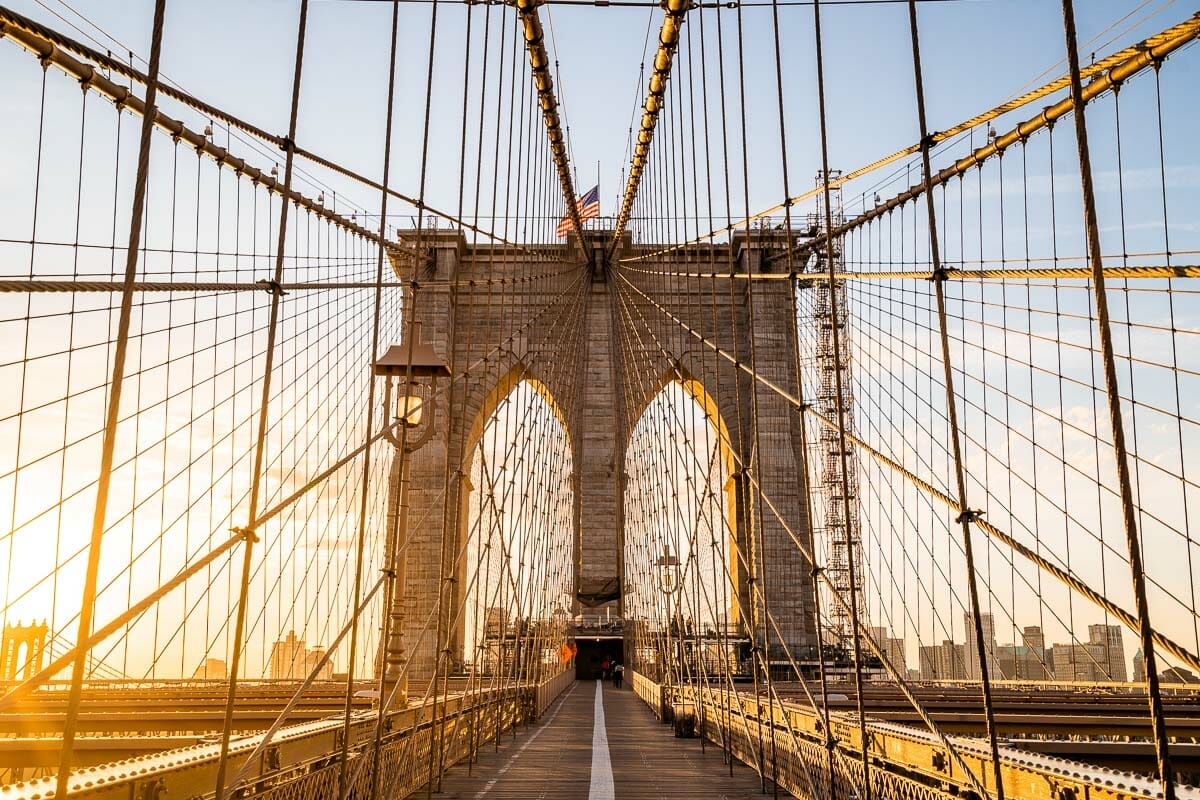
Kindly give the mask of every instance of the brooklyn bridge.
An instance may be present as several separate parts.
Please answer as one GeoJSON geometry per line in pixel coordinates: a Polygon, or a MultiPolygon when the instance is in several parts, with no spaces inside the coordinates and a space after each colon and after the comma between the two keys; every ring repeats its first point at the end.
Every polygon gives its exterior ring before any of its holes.
{"type": "Polygon", "coordinates": [[[0,798],[557,798],[794,797],[812,800],[1120,800],[1200,798],[1200,340],[1199,12],[1173,0],[1017,4],[983,0],[299,0],[277,3],[30,0],[0,13],[0,798]]]}

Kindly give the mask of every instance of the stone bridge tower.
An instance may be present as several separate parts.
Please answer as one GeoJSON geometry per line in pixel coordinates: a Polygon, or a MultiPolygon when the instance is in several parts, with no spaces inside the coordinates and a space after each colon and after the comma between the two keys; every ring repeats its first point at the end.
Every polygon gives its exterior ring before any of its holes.
{"type": "MultiPolygon", "coordinates": [[[[802,474],[800,416],[783,399],[729,364],[715,371],[711,351],[683,326],[714,337],[725,351],[747,361],[753,338],[758,373],[780,387],[796,387],[796,335],[789,281],[735,281],[731,295],[729,280],[667,279],[607,268],[604,252],[612,231],[586,231],[588,253],[576,243],[553,250],[554,260],[538,261],[537,254],[495,244],[471,245],[457,228],[401,232],[403,241],[418,242],[418,257],[393,255],[393,268],[406,286],[404,304],[421,324],[421,335],[457,373],[473,364],[469,380],[452,380],[428,443],[410,457],[409,521],[425,520],[409,530],[404,591],[404,639],[410,678],[417,685],[431,675],[437,648],[432,635],[416,646],[420,628],[437,603],[443,555],[443,525],[451,529],[445,552],[457,552],[468,525],[470,459],[495,406],[523,379],[537,380],[558,404],[571,443],[576,608],[609,606],[616,615],[621,608],[625,452],[629,435],[643,408],[625,408],[624,397],[652,397],[671,379],[684,375],[701,384],[719,411],[735,464],[754,465],[775,509],[759,508],[752,469],[734,469],[726,491],[735,501],[738,545],[749,554],[752,540],[765,542],[769,609],[797,657],[814,643],[810,567],[797,550],[793,538],[812,546],[802,474]],[[562,342],[547,340],[548,325],[522,323],[546,311],[547,300],[567,288],[579,294],[571,368],[544,368],[562,352],[562,342]],[[656,325],[656,337],[632,336],[621,316],[631,309],[656,325]],[[584,270],[563,268],[563,258],[585,265],[584,270]],[[753,392],[757,392],[757,426],[750,424],[755,407],[753,392]],[[751,525],[764,535],[752,538],[751,525]]],[[[715,245],[706,258],[689,249],[688,265],[664,256],[663,263],[637,262],[648,270],[709,271],[712,262],[727,270],[731,256],[739,272],[765,270],[764,244],[752,248],[736,236],[732,245],[715,245]]],[[[748,586],[758,578],[742,564],[731,565],[743,609],[753,609],[748,586]]],[[[443,585],[454,609],[464,601],[464,581],[458,578],[443,585]]],[[[452,654],[461,652],[461,617],[447,644],[452,654]]],[[[627,234],[617,255],[636,253],[627,234]]]]}
{"type": "Polygon", "coordinates": [[[5,623],[0,641],[0,680],[8,681],[27,680],[42,669],[45,652],[46,639],[49,629],[45,621],[40,624],[32,623],[28,625],[5,623]]]}

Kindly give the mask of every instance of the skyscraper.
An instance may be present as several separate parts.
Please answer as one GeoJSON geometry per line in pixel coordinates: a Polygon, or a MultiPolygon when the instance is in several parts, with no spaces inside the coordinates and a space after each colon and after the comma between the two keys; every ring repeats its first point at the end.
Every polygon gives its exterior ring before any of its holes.
{"type": "Polygon", "coordinates": [[[1056,680],[1090,683],[1109,680],[1105,671],[1106,647],[1102,645],[1090,643],[1086,644],[1055,644],[1053,648],[1054,674],[1056,680]]]}
{"type": "MultiPolygon", "coordinates": [[[[285,638],[274,643],[269,660],[269,677],[275,679],[286,679],[299,680],[307,678],[325,654],[325,649],[319,646],[307,650],[306,641],[297,637],[294,631],[289,631],[285,638]]],[[[324,664],[316,678],[322,680],[331,678],[333,673],[333,665],[331,661],[324,664]]]]}
{"type": "Polygon", "coordinates": [[[1048,680],[1053,677],[1052,670],[1053,665],[1052,656],[1046,651],[1044,634],[1040,626],[1026,626],[1022,633],[1023,648],[1018,650],[1015,668],[1015,677],[1024,680],[1048,680]]]}
{"type": "MultiPolygon", "coordinates": [[[[966,674],[966,679],[979,680],[982,676],[980,658],[977,648],[974,621],[970,612],[966,612],[964,616],[965,628],[965,638],[964,651],[966,674]]],[[[998,661],[996,655],[996,646],[993,614],[981,612],[980,617],[989,672],[989,676],[1000,678],[998,661]]]]}
{"type": "Polygon", "coordinates": [[[299,673],[304,669],[305,653],[305,642],[297,638],[294,630],[291,630],[283,640],[277,641],[273,644],[269,664],[269,677],[275,679],[288,679],[300,677],[299,673]]]}
{"type": "Polygon", "coordinates": [[[1089,644],[1096,645],[1104,649],[1099,671],[1099,679],[1124,682],[1128,680],[1128,675],[1124,653],[1121,627],[1117,625],[1095,624],[1088,626],[1089,644]]]}
{"type": "Polygon", "coordinates": [[[906,676],[907,671],[904,639],[890,636],[886,627],[880,626],[873,626],[869,630],[872,637],[882,651],[889,662],[901,676],[906,676]]]}
{"type": "Polygon", "coordinates": [[[963,653],[964,647],[948,640],[944,640],[941,645],[923,646],[919,648],[919,672],[921,680],[960,680],[966,677],[963,653]]]}

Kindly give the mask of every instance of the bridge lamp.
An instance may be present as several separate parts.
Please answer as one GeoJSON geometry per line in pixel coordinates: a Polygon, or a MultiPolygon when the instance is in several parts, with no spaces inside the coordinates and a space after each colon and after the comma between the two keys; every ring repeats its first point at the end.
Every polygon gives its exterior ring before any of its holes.
{"type": "MultiPolygon", "coordinates": [[[[664,554],[655,561],[658,572],[659,589],[666,597],[668,623],[667,628],[667,638],[672,651],[679,645],[675,638],[681,632],[677,623],[678,613],[677,608],[672,608],[672,597],[679,588],[679,559],[670,553],[669,549],[664,549],[664,554]]],[[[665,676],[669,682],[669,669],[665,676]]]]}
{"type": "MultiPolygon", "coordinates": [[[[391,345],[384,355],[373,364],[374,375],[388,378],[385,390],[385,405],[390,406],[390,396],[394,379],[398,384],[394,419],[407,428],[415,429],[427,421],[432,430],[432,417],[435,410],[436,390],[439,378],[450,376],[449,369],[430,344],[420,340],[420,323],[412,323],[414,341],[391,345]]],[[[411,452],[416,447],[405,447],[411,452]]]]}
{"type": "Polygon", "coordinates": [[[405,657],[403,644],[404,598],[406,579],[406,560],[396,543],[408,541],[409,480],[408,457],[427,442],[434,430],[438,379],[450,376],[450,371],[431,345],[421,340],[419,322],[410,324],[411,341],[392,345],[373,365],[373,376],[385,378],[384,409],[390,412],[393,383],[398,384],[394,417],[399,426],[386,428],[384,434],[396,449],[396,470],[399,477],[397,494],[389,504],[389,518],[394,513],[393,534],[386,537],[384,558],[385,570],[392,584],[390,605],[387,611],[389,630],[384,652],[383,679],[384,692],[381,703],[394,692],[398,704],[408,702],[404,674],[405,657]],[[402,433],[397,438],[396,427],[402,433]]]}
{"type": "Polygon", "coordinates": [[[668,596],[674,593],[678,588],[679,581],[678,576],[678,570],[679,562],[678,558],[670,554],[669,550],[664,550],[664,554],[656,562],[659,573],[659,582],[660,590],[668,596]]]}

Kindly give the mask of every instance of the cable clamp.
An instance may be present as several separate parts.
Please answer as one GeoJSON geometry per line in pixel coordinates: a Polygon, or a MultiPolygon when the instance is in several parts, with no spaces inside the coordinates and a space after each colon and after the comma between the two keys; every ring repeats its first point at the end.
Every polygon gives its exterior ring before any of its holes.
{"type": "Polygon", "coordinates": [[[396,570],[388,568],[380,569],[381,574],[388,578],[394,579],[396,576],[396,570]]]}
{"type": "Polygon", "coordinates": [[[840,742],[840,740],[835,737],[831,735],[826,738],[825,744],[825,748],[830,751],[836,750],[840,742]]]}
{"type": "Polygon", "coordinates": [[[814,578],[824,574],[826,568],[819,566],[813,566],[810,570],[810,576],[814,578]]]}
{"type": "Polygon", "coordinates": [[[252,528],[248,527],[231,527],[230,531],[242,537],[246,543],[251,544],[259,542],[259,539],[252,528]]]}
{"type": "Polygon", "coordinates": [[[262,288],[270,295],[280,297],[284,296],[288,293],[282,287],[281,283],[273,279],[261,279],[256,281],[256,285],[262,288]]]}
{"type": "Polygon", "coordinates": [[[86,66],[87,71],[86,75],[79,78],[80,87],[82,91],[87,92],[97,76],[97,71],[94,67],[86,66]]]}
{"type": "Polygon", "coordinates": [[[983,517],[984,511],[977,509],[967,509],[960,514],[954,519],[955,523],[972,522],[976,522],[983,517]]]}
{"type": "Polygon", "coordinates": [[[950,273],[956,271],[956,268],[943,266],[931,272],[928,280],[932,282],[942,282],[948,279],[950,273]]]}
{"type": "Polygon", "coordinates": [[[283,136],[279,138],[279,149],[285,152],[295,151],[295,141],[291,138],[287,136],[283,136]]]}
{"type": "Polygon", "coordinates": [[[919,146],[924,149],[931,150],[936,144],[936,138],[937,132],[928,132],[925,137],[920,140],[919,146]]]}

